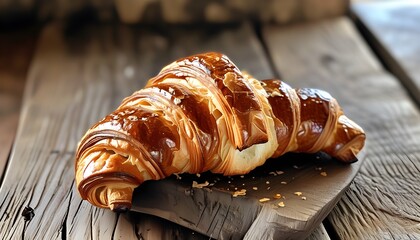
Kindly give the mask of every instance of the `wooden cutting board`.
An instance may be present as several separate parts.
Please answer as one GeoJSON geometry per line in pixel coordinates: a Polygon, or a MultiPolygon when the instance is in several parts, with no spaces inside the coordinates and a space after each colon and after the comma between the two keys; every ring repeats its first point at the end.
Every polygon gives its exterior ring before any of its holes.
{"type": "Polygon", "coordinates": [[[161,217],[216,239],[304,239],[316,228],[333,208],[354,177],[360,166],[360,162],[350,165],[340,163],[324,154],[309,155],[303,154],[288,154],[276,159],[270,159],[266,164],[243,176],[225,176],[208,173],[197,175],[184,174],[159,181],[150,181],[145,183],[134,192],[133,210],[161,217]]]}

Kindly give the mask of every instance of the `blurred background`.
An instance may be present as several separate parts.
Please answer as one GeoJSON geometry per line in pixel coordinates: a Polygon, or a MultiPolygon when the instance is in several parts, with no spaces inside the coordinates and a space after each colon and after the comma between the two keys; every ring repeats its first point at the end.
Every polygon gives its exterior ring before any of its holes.
{"type": "Polygon", "coordinates": [[[16,1],[10,0],[0,0],[0,18],[2,27],[11,27],[30,22],[43,22],[51,20],[81,18],[79,17],[95,18],[101,21],[120,21],[126,23],[146,23],[150,24],[163,23],[178,23],[187,24],[204,22],[209,23],[226,23],[247,20],[282,23],[305,19],[312,20],[330,16],[340,15],[347,10],[348,0],[265,0],[261,1],[245,0],[214,0],[204,1],[182,0],[143,0],[139,1],[131,0],[75,0],[71,1],[61,0],[20,0],[16,1]]]}

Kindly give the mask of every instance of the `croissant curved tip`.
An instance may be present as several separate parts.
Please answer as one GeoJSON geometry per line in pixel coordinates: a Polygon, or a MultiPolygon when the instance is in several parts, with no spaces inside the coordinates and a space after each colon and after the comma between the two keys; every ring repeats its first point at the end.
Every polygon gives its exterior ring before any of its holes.
{"type": "Polygon", "coordinates": [[[357,155],[363,147],[364,145],[365,138],[365,134],[363,133],[359,133],[361,134],[355,137],[338,151],[337,154],[337,158],[338,158],[342,161],[348,163],[352,163],[357,162],[357,155]]]}
{"type": "Polygon", "coordinates": [[[342,146],[336,151],[335,156],[344,162],[351,163],[356,162],[357,160],[356,156],[361,150],[364,146],[366,137],[365,133],[362,128],[344,115],[339,118],[339,131],[343,132],[342,136],[347,143],[342,146]]]}
{"type": "Polygon", "coordinates": [[[128,211],[131,207],[132,203],[132,198],[133,188],[129,187],[124,187],[126,188],[108,188],[107,195],[107,202],[108,206],[112,211],[119,212],[124,212],[128,211]]]}

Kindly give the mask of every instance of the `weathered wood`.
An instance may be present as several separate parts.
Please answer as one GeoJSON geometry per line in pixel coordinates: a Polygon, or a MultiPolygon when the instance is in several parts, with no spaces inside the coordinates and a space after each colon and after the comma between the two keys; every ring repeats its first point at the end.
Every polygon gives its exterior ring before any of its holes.
{"type": "Polygon", "coordinates": [[[13,141],[15,136],[18,123],[22,95],[30,60],[35,47],[36,31],[35,29],[30,28],[17,31],[10,31],[0,32],[0,134],[0,179],[2,178],[13,141]]]}
{"type": "Polygon", "coordinates": [[[410,99],[397,80],[382,69],[380,65],[347,18],[340,18],[332,21],[303,24],[284,28],[276,27],[268,27],[264,29],[264,36],[275,63],[284,78],[289,80],[293,86],[317,87],[327,90],[338,99],[347,114],[363,126],[367,134],[367,144],[364,150],[366,155],[360,157],[364,162],[359,173],[344,196],[328,217],[340,239],[418,239],[420,235],[419,221],[420,223],[419,181],[420,157],[419,153],[420,139],[420,115],[417,107],[410,99]]]}
{"type": "Polygon", "coordinates": [[[382,2],[362,3],[354,4],[352,9],[357,20],[366,37],[387,67],[405,86],[419,106],[420,104],[420,32],[419,28],[420,18],[420,6],[417,1],[400,1],[396,2],[382,2]]]}

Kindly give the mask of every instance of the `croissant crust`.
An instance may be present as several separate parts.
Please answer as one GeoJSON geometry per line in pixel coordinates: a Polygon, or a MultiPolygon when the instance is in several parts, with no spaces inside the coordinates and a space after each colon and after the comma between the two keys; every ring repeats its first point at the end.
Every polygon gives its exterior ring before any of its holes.
{"type": "Polygon", "coordinates": [[[123,100],[120,106],[113,112],[91,127],[80,141],[76,155],[75,175],[77,187],[82,197],[96,206],[116,210],[126,210],[130,208],[133,189],[145,181],[161,179],[175,173],[198,173],[209,171],[226,175],[245,174],[264,163],[268,158],[277,157],[287,152],[298,152],[313,153],[322,151],[343,162],[352,162],[356,160],[356,155],[364,146],[365,134],[361,127],[345,116],[337,101],[326,92],[321,90],[308,88],[294,89],[282,81],[274,79],[258,80],[247,74],[240,71],[229,58],[219,53],[212,52],[190,56],[176,61],[164,67],[157,76],[149,80],[146,86],[123,100]]]}

